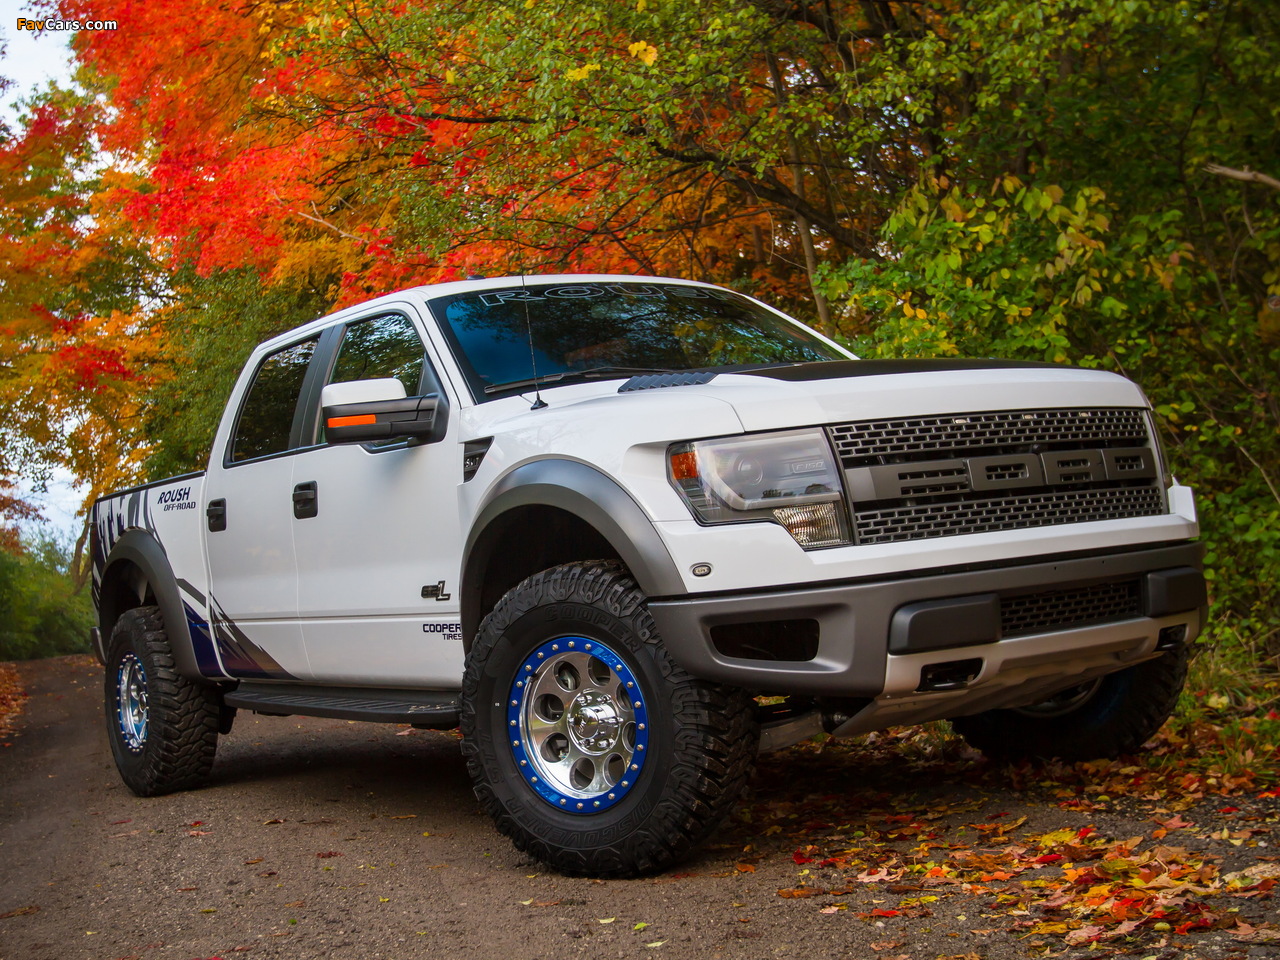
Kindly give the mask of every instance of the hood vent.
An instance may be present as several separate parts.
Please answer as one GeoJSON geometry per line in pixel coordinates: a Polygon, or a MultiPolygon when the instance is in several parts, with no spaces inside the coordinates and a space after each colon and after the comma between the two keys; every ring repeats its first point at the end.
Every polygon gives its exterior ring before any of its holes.
{"type": "Polygon", "coordinates": [[[623,383],[618,389],[617,393],[631,392],[668,387],[700,385],[708,383],[717,376],[717,372],[707,371],[686,371],[677,373],[661,374],[652,374],[635,376],[623,383]]]}

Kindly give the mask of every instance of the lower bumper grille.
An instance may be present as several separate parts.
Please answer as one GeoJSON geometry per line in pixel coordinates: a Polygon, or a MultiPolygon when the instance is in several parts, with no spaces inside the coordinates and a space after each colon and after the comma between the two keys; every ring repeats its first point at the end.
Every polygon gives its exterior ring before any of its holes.
{"type": "Polygon", "coordinates": [[[1018,636],[1076,626],[1114,622],[1143,616],[1140,583],[1138,579],[1097,584],[1087,587],[1002,598],[1000,604],[1001,625],[1003,637],[1018,636]]]}

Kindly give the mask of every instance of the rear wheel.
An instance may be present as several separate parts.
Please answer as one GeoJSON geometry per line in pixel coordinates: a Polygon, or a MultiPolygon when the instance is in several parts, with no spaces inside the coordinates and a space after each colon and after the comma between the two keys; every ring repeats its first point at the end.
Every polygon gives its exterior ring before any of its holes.
{"type": "Polygon", "coordinates": [[[467,661],[463,686],[462,731],[469,772],[482,805],[517,847],[567,874],[625,876],[661,870],[688,854],[730,811],[747,778],[757,748],[753,701],[742,691],[693,679],[670,660],[635,583],[616,563],[592,562],[562,565],[535,575],[511,590],[483,622],[467,661]]]}
{"type": "Polygon", "coordinates": [[[991,757],[1010,760],[1031,757],[1055,757],[1070,761],[1109,758],[1136,751],[1157,732],[1174,709],[1186,678],[1188,650],[1184,646],[1148,661],[1061,692],[1041,702],[1020,708],[993,710],[971,716],[954,718],[951,725],[967,742],[991,757]]]}
{"type": "Polygon", "coordinates": [[[112,753],[123,781],[135,793],[145,797],[200,786],[207,777],[214,761],[221,709],[215,691],[178,675],[162,617],[157,607],[140,607],[124,612],[113,629],[107,652],[104,695],[108,736],[112,753]]]}

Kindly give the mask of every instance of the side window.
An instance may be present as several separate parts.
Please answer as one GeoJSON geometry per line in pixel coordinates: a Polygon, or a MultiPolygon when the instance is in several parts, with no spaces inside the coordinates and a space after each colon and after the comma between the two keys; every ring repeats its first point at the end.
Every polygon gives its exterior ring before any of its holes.
{"type": "MultiPolygon", "coordinates": [[[[356,380],[390,378],[398,379],[404,386],[407,397],[421,394],[426,349],[412,323],[402,315],[392,314],[353,323],[346,329],[329,383],[338,383],[356,380]]],[[[399,446],[403,439],[389,439],[366,445],[373,447],[399,446]]],[[[324,431],[322,418],[319,430],[321,443],[324,431]]]]}
{"type": "Polygon", "coordinates": [[[259,366],[240,412],[230,452],[231,462],[240,462],[288,450],[294,418],[307,369],[318,342],[317,338],[293,345],[270,355],[259,366]]]}
{"type": "Polygon", "coordinates": [[[425,355],[424,346],[416,330],[406,317],[394,314],[361,321],[351,325],[345,333],[329,384],[366,379],[389,378],[399,379],[404,385],[407,396],[417,396],[420,391],[425,355]]]}

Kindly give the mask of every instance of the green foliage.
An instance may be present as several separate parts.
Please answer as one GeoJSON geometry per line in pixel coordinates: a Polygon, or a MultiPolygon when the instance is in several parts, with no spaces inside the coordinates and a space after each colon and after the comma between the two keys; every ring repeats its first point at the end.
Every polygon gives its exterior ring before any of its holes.
{"type": "Polygon", "coordinates": [[[879,255],[827,265],[821,288],[846,304],[844,332],[863,355],[992,355],[1114,369],[1142,383],[1155,406],[1176,475],[1197,488],[1218,631],[1249,624],[1265,633],[1275,629],[1280,598],[1280,201],[1280,191],[1209,174],[1209,164],[1280,173],[1280,106],[1267,92],[1280,86],[1280,62],[1262,52],[1280,43],[1280,25],[1254,8],[1197,0],[1161,4],[1134,0],[1089,4],[1061,1],[1030,5],[1007,2],[929,8],[936,18],[871,59],[875,97],[887,90],[908,98],[925,168],[881,225],[879,255]]]}
{"type": "Polygon", "coordinates": [[[69,570],[71,550],[67,545],[47,536],[40,536],[26,543],[19,554],[0,550],[0,661],[30,659],[89,651],[88,632],[94,621],[91,603],[87,591],[76,592],[69,570]]]}
{"type": "Polygon", "coordinates": [[[330,290],[320,287],[267,286],[254,271],[243,270],[202,277],[190,271],[181,276],[182,294],[164,314],[165,354],[161,371],[143,409],[144,432],[155,451],[146,463],[148,479],[157,479],[206,468],[215,432],[234,383],[253,348],[262,341],[327,313],[332,303],[330,290]]]}

